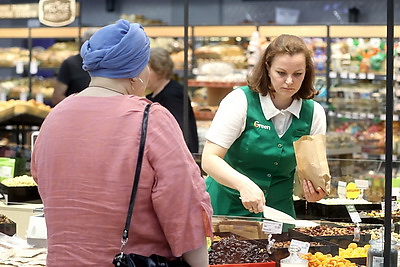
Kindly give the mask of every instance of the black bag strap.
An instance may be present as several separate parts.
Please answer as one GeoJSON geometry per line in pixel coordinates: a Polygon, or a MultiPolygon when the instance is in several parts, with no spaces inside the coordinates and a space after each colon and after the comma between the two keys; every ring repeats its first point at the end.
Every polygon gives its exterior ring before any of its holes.
{"type": "Polygon", "coordinates": [[[145,108],[143,116],[140,142],[137,162],[134,181],[132,189],[128,211],[124,229],[121,241],[122,244],[121,249],[121,253],[123,246],[127,243],[132,214],[133,209],[140,175],[142,165],[144,150],[146,138],[149,111],[151,104],[152,103],[148,103],[145,108]]]}

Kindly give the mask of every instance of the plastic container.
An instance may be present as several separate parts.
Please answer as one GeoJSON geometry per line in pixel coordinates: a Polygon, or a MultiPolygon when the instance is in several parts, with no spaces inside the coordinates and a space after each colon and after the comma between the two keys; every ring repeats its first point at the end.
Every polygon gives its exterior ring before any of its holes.
{"type": "Polygon", "coordinates": [[[280,266],[283,267],[307,267],[308,265],[308,260],[301,258],[299,255],[300,248],[296,246],[291,246],[290,248],[289,246],[289,251],[290,255],[286,258],[282,259],[280,262],[280,266]]]}
{"type": "MultiPolygon", "coordinates": [[[[372,240],[370,242],[371,247],[369,248],[367,258],[367,267],[378,267],[383,266],[384,258],[384,243],[381,237],[380,239],[372,240]]],[[[390,262],[390,266],[399,266],[397,265],[398,259],[398,253],[396,245],[396,242],[392,239],[391,243],[390,262]]]]}

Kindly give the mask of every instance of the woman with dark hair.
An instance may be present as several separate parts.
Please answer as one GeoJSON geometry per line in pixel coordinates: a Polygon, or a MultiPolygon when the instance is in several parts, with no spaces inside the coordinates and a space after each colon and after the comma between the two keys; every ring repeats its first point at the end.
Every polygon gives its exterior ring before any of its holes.
{"type": "MultiPolygon", "coordinates": [[[[281,35],[272,41],[250,73],[247,86],[241,87],[234,90],[223,99],[209,130],[206,136],[207,140],[202,154],[202,167],[209,175],[206,181],[215,215],[229,215],[261,217],[264,204],[296,217],[293,202],[293,187],[296,164],[293,143],[304,135],[326,134],[326,116],[323,107],[312,99],[317,93],[313,87],[314,77],[314,68],[311,53],[302,39],[296,36],[288,35],[281,35]]],[[[314,188],[310,181],[305,181],[303,185],[306,199],[311,202],[320,200],[326,195],[321,188],[314,188]]]]}

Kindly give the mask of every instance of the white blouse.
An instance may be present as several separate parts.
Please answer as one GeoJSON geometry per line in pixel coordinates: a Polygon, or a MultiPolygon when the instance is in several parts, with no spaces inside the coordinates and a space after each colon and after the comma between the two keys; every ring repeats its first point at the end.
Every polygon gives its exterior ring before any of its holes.
{"type": "MultiPolygon", "coordinates": [[[[243,90],[235,89],[226,96],[221,102],[209,129],[206,135],[206,139],[216,144],[228,149],[244,130],[247,116],[247,99],[243,90]]],[[[271,99],[270,95],[264,96],[260,95],[260,101],[265,118],[268,120],[272,119],[272,121],[279,137],[282,137],[292,122],[292,115],[298,117],[300,113],[302,102],[301,100],[294,100],[290,106],[284,110],[280,110],[275,107],[271,99]]],[[[315,102],[314,105],[314,110],[310,135],[322,134],[326,135],[326,117],[324,109],[319,103],[315,102]]]]}

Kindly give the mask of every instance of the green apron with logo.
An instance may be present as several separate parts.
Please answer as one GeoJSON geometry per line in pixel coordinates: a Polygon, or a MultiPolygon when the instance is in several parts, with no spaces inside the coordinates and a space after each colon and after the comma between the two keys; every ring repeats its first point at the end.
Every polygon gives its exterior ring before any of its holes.
{"type": "MultiPolygon", "coordinates": [[[[295,218],[295,213],[293,201],[293,190],[294,174],[296,166],[296,161],[294,153],[293,142],[297,140],[302,136],[310,134],[311,125],[313,116],[314,104],[313,100],[303,100],[300,115],[300,119],[292,115],[292,122],[289,128],[280,139],[271,120],[267,120],[264,116],[259,98],[259,94],[250,90],[248,86],[235,89],[244,91],[247,99],[248,108],[245,129],[241,135],[232,145],[228,150],[225,157],[226,162],[239,172],[247,176],[253,181],[263,190],[266,200],[267,205],[284,212],[295,218]]],[[[245,216],[248,217],[263,217],[262,213],[250,213],[243,205],[239,198],[240,194],[237,190],[232,189],[220,184],[211,177],[207,177],[206,183],[215,215],[245,216]]]]}

